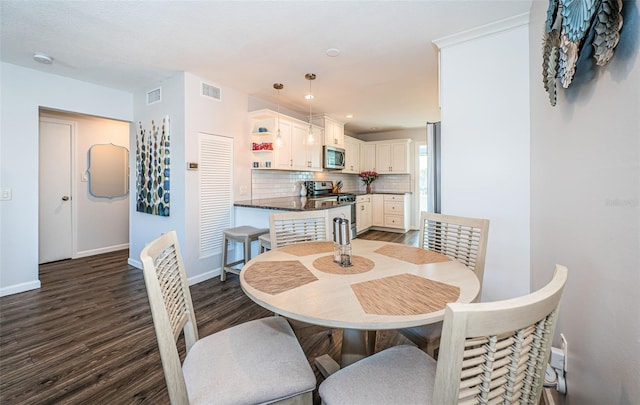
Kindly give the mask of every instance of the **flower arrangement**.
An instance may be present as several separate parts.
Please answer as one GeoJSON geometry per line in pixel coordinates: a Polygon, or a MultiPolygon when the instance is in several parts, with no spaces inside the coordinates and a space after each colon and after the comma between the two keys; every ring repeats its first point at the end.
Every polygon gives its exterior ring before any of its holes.
{"type": "Polygon", "coordinates": [[[378,173],[374,171],[364,171],[359,174],[360,177],[364,184],[368,186],[373,182],[379,177],[378,173]]]}
{"type": "Polygon", "coordinates": [[[370,172],[360,172],[360,178],[365,185],[367,194],[371,194],[371,183],[373,183],[378,178],[379,174],[373,171],[368,171],[370,172]]]}

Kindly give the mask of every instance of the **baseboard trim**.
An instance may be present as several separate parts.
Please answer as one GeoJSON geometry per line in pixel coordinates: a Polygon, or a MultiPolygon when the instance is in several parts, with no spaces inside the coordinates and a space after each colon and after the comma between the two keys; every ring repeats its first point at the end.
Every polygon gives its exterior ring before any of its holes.
{"type": "Polygon", "coordinates": [[[193,277],[188,278],[188,284],[191,285],[197,284],[204,281],[214,278],[220,275],[221,273],[221,268],[219,268],[200,274],[199,274],[193,277]]]}
{"type": "MultiPolygon", "coordinates": [[[[216,277],[221,274],[221,268],[218,268],[189,278],[187,279],[188,285],[193,285],[216,277]]],[[[142,264],[139,260],[135,260],[131,258],[128,259],[128,264],[138,269],[142,270],[142,264]]]]}
{"type": "Polygon", "coordinates": [[[6,296],[23,292],[41,288],[41,283],[39,279],[35,281],[27,282],[14,285],[2,288],[0,288],[0,297],[6,296]]]}
{"type": "Polygon", "coordinates": [[[130,258],[128,258],[127,263],[131,266],[135,267],[138,269],[142,270],[142,265],[141,261],[130,258]]]}
{"type": "Polygon", "coordinates": [[[555,405],[555,400],[554,402],[553,396],[550,389],[548,388],[543,388],[542,395],[542,401],[541,403],[545,405],[555,405]]]}
{"type": "Polygon", "coordinates": [[[107,253],[127,249],[129,248],[129,244],[128,243],[124,244],[116,245],[95,249],[75,252],[77,253],[73,258],[80,258],[92,256],[100,254],[107,253]]]}

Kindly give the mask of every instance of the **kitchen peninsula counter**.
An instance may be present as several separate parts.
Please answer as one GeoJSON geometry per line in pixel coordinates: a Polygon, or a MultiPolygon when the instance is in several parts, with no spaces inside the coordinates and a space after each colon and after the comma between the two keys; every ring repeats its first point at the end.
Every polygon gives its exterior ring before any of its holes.
{"type": "Polygon", "coordinates": [[[343,207],[347,207],[356,203],[353,201],[319,201],[304,197],[291,196],[293,197],[285,197],[262,199],[257,199],[238,201],[234,203],[234,207],[239,207],[263,209],[274,210],[297,211],[308,211],[328,209],[343,207]]]}
{"type": "MultiPolygon", "coordinates": [[[[293,197],[287,197],[238,201],[234,203],[234,218],[233,222],[234,226],[241,226],[246,225],[261,228],[270,228],[269,218],[270,214],[275,212],[296,211],[307,211],[328,210],[328,216],[326,227],[332,233],[332,222],[334,217],[343,217],[353,221],[352,211],[355,211],[355,202],[338,202],[337,200],[325,201],[319,201],[303,197],[291,196],[293,197]]],[[[257,245],[252,248],[252,257],[258,254],[257,245]]]]}

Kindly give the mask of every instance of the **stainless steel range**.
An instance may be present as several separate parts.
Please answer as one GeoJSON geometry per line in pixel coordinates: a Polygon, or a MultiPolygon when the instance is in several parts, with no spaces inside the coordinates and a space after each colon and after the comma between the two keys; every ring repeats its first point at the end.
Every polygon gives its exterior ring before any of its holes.
{"type": "Polygon", "coordinates": [[[307,190],[307,194],[308,198],[315,199],[323,199],[339,201],[346,202],[352,202],[356,200],[356,195],[352,193],[341,193],[343,192],[336,193],[332,192],[333,188],[333,181],[305,181],[304,184],[307,190]]]}
{"type": "Polygon", "coordinates": [[[304,184],[307,190],[307,195],[308,199],[313,200],[317,208],[325,207],[329,207],[340,204],[338,203],[352,202],[351,207],[351,218],[349,218],[351,230],[351,238],[356,238],[356,207],[355,203],[356,199],[356,195],[352,193],[333,193],[333,181],[305,181],[304,184]]]}

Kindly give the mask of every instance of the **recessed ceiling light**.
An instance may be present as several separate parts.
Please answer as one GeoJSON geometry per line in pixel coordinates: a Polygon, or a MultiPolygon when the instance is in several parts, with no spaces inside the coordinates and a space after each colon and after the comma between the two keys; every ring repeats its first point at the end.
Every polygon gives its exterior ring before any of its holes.
{"type": "Polygon", "coordinates": [[[353,115],[352,114],[348,114],[347,116],[346,114],[346,118],[353,118],[353,115]]]}
{"type": "Polygon", "coordinates": [[[340,54],[340,50],[336,48],[329,48],[328,50],[327,48],[326,54],[330,57],[336,57],[340,54]]]}
{"type": "Polygon", "coordinates": [[[40,63],[47,64],[52,64],[54,59],[51,57],[47,55],[40,53],[34,53],[33,55],[33,59],[38,62],[40,63]]]}

